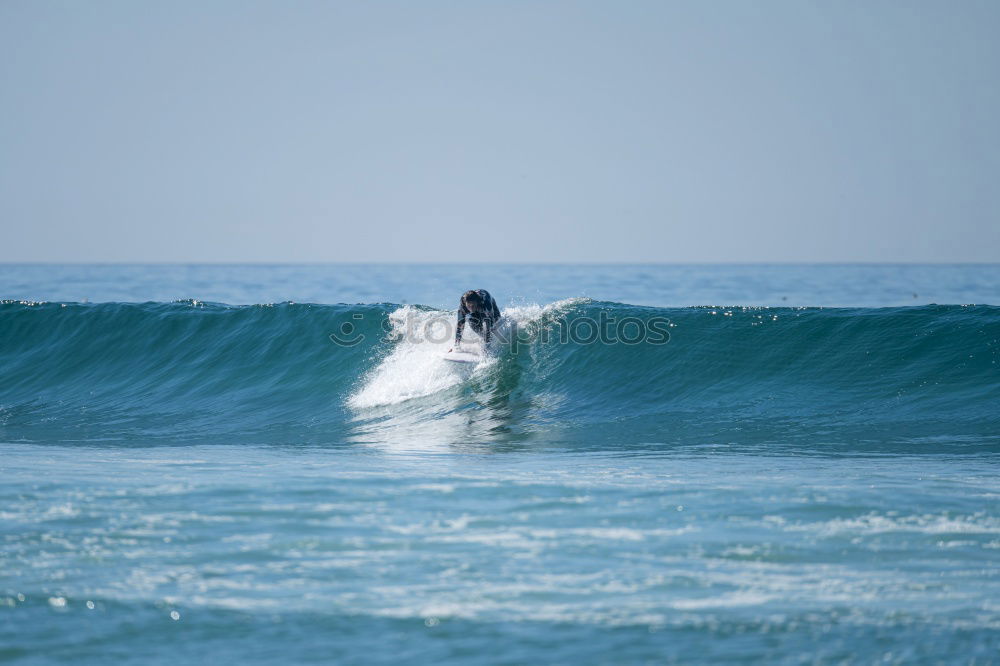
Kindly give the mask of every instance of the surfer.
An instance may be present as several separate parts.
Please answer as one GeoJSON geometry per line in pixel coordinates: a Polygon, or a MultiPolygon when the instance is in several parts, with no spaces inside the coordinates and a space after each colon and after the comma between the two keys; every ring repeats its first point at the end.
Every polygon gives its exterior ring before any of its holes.
{"type": "Polygon", "coordinates": [[[492,329],[500,318],[501,314],[495,301],[488,291],[481,289],[476,290],[469,290],[462,295],[457,313],[457,326],[455,342],[456,347],[460,345],[466,319],[468,317],[472,329],[482,336],[484,343],[489,343],[492,329]]]}

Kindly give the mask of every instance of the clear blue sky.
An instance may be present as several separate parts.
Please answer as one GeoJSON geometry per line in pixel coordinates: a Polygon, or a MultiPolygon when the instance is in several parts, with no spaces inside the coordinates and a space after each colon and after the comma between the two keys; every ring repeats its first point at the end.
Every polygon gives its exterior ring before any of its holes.
{"type": "Polygon", "coordinates": [[[209,0],[176,2],[1,0],[0,19],[0,261],[634,261],[638,262],[889,261],[1000,261],[1000,1],[854,2],[266,2],[209,0]]]}

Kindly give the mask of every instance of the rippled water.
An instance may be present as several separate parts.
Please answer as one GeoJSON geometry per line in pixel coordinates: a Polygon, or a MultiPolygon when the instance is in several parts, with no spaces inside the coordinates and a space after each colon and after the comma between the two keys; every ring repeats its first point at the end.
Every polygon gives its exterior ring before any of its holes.
{"type": "Polygon", "coordinates": [[[0,296],[21,300],[0,306],[0,660],[15,663],[380,663],[448,661],[462,663],[994,663],[1000,647],[1000,477],[999,272],[995,266],[561,267],[3,267],[0,296]],[[394,337],[391,321],[407,311],[432,321],[466,286],[488,287],[522,327],[525,347],[465,373],[439,365],[432,341],[394,337]],[[540,343],[538,332],[559,318],[599,313],[671,319],[671,342],[658,348],[540,343]],[[346,350],[327,338],[344,320],[372,326],[364,343],[346,350]],[[370,305],[280,305],[284,301],[370,305]],[[239,308],[211,303],[280,303],[239,308]]]}

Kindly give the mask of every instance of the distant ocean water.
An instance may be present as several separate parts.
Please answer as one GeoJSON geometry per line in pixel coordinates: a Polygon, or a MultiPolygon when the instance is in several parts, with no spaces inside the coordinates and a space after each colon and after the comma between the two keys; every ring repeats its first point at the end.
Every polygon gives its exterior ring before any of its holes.
{"type": "Polygon", "coordinates": [[[232,266],[2,265],[0,274],[0,509],[0,660],[16,663],[391,663],[403,662],[512,663],[996,663],[1000,648],[1000,266],[794,265],[764,266],[396,266],[384,265],[232,266]],[[504,339],[482,365],[461,367],[444,362],[459,293],[473,287],[489,288],[505,312],[504,339]]]}

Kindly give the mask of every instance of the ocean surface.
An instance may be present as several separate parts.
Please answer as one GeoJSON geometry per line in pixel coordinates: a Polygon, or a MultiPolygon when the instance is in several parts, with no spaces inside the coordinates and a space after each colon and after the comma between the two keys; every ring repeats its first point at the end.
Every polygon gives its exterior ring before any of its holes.
{"type": "Polygon", "coordinates": [[[0,434],[0,662],[21,664],[420,663],[511,664],[767,663],[772,664],[1000,664],[1000,266],[832,265],[408,265],[0,265],[0,434]],[[479,364],[447,363],[458,296],[468,288],[488,288],[505,316],[479,364]]]}

